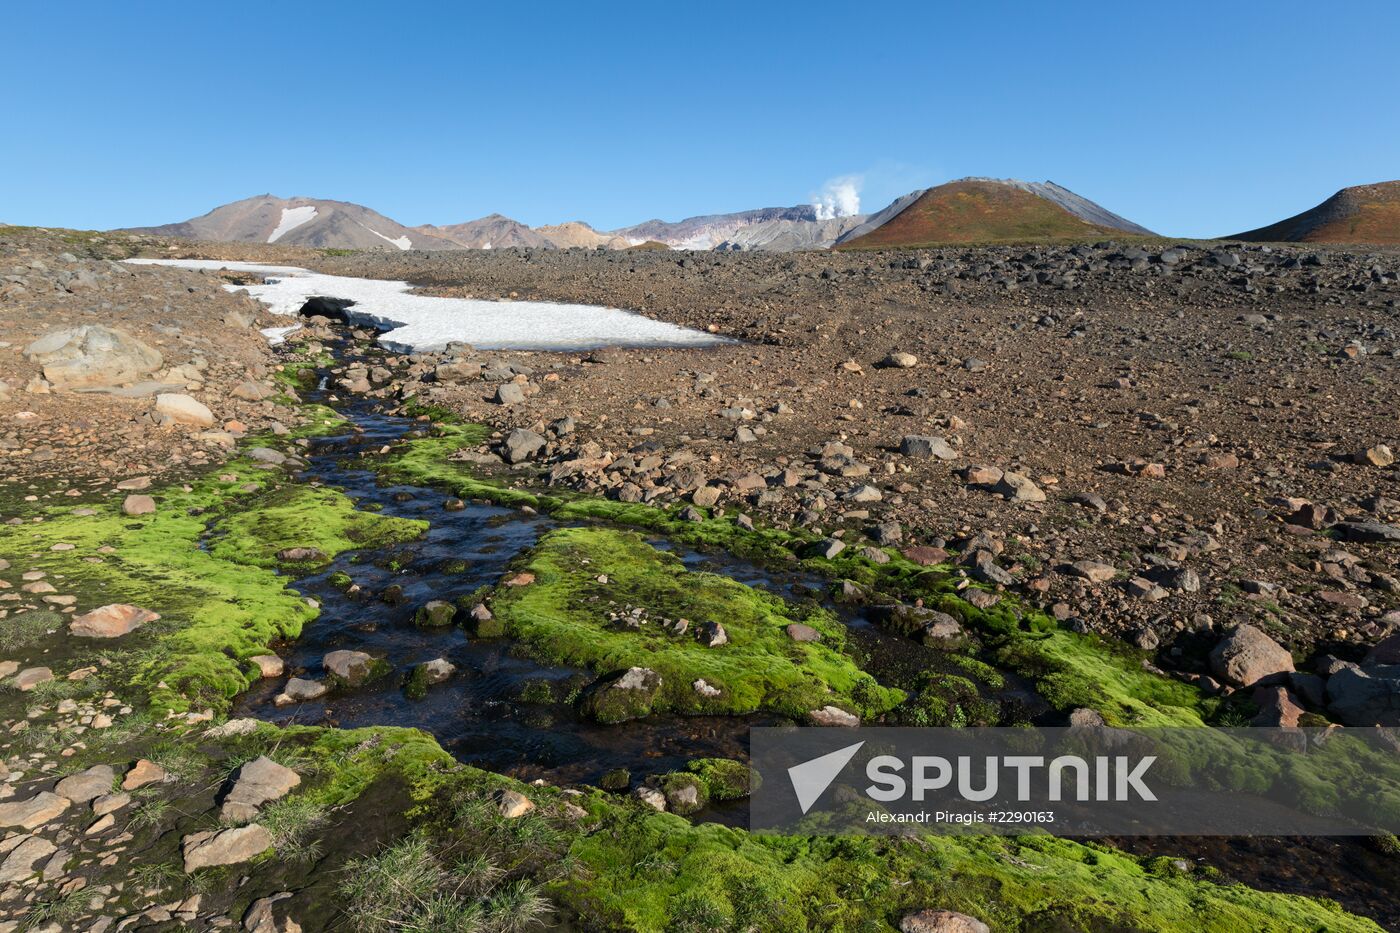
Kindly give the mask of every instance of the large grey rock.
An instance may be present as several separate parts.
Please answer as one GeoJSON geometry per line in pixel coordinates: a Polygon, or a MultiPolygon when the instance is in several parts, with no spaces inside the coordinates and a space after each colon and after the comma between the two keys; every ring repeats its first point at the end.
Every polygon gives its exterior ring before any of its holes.
{"type": "Polygon", "coordinates": [[[1210,653],[1211,667],[1217,677],[1235,686],[1245,687],[1255,685],[1262,680],[1295,671],[1293,661],[1288,651],[1259,629],[1249,624],[1242,624],[1222,640],[1210,653]]]}
{"type": "Polygon", "coordinates": [[[527,429],[517,428],[508,435],[503,443],[503,455],[506,461],[513,464],[522,462],[533,458],[547,443],[546,439],[537,433],[527,429]]]}
{"type": "Polygon", "coordinates": [[[1400,726],[1400,666],[1378,666],[1367,668],[1346,667],[1338,671],[1327,680],[1326,689],[1329,711],[1344,724],[1351,726],[1400,726]]]}
{"type": "Polygon", "coordinates": [[[187,873],[203,868],[242,863],[258,856],[273,846],[274,840],[268,830],[256,823],[245,826],[219,831],[205,831],[186,836],[182,841],[184,869],[187,873]]]}
{"type": "Polygon", "coordinates": [[[135,381],[161,367],[163,359],[161,354],[124,331],[99,325],[85,325],[51,332],[27,346],[23,352],[27,359],[42,366],[45,379],[56,388],[71,389],[111,385],[135,381]]]}
{"type": "Polygon", "coordinates": [[[241,766],[234,785],[224,799],[221,810],[221,818],[231,821],[244,821],[253,819],[263,804],[283,797],[301,782],[301,777],[295,771],[280,764],[265,756],[261,756],[241,766]]]}

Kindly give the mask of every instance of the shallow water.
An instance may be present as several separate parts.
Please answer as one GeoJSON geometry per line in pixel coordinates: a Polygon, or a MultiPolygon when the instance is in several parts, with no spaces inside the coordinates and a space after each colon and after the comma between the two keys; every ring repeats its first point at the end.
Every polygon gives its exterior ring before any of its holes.
{"type": "Polygon", "coordinates": [[[296,267],[219,260],[129,259],[131,264],[245,272],[265,277],[262,284],[225,286],[233,291],[245,291],[267,304],[273,313],[294,317],[312,296],[354,300],[355,305],[346,310],[351,323],[381,329],[380,344],[397,352],[417,352],[441,349],[451,342],[462,342],[486,350],[579,350],[610,346],[633,347],[704,347],[730,343],[728,339],[654,320],[632,312],[600,306],[530,301],[492,301],[413,295],[407,282],[327,275],[296,267]]]}
{"type": "MultiPolygon", "coordinates": [[[[236,712],[281,723],[414,726],[432,733],[458,760],[525,779],[597,782],[608,770],[627,767],[636,777],[678,769],[696,757],[748,758],[748,728],[780,721],[766,713],[742,717],[655,716],[614,726],[603,726],[575,714],[570,695],[595,678],[589,672],[539,663],[515,651],[508,639],[471,640],[457,625],[430,630],[415,625],[414,612],[431,599],[451,600],[497,582],[510,562],[558,523],[548,517],[474,501],[461,511],[444,510],[445,492],[422,487],[380,484],[376,474],[358,468],[357,451],[378,448],[422,427],[408,418],[384,414],[373,401],[358,398],[333,402],[350,424],[345,433],[312,440],[304,480],[340,487],[363,508],[378,508],[383,514],[429,520],[431,527],[421,540],[380,550],[344,553],[322,571],[297,581],[298,590],[321,601],[322,613],[296,641],[280,647],[289,672],[322,677],[321,657],[336,648],[360,649],[390,662],[394,673],[359,689],[331,694],[313,702],[279,708],[271,702],[283,685],[280,679],[261,682],[239,699],[236,712]],[[400,686],[413,665],[442,656],[459,668],[449,682],[431,687],[423,700],[407,699],[400,686]],[[537,681],[550,684],[555,702],[544,704],[523,701],[524,686],[537,681]],[[351,596],[330,582],[334,573],[346,572],[362,590],[351,596]],[[392,606],[379,596],[391,583],[403,588],[403,601],[392,606]]],[[[689,568],[722,574],[793,600],[818,600],[847,622],[853,651],[886,683],[906,682],[937,659],[937,654],[874,626],[856,611],[826,601],[827,581],[809,573],[771,570],[724,553],[704,553],[652,536],[652,546],[673,551],[689,568]]],[[[1027,686],[1016,680],[998,697],[1044,708],[1027,686]]],[[[309,400],[329,401],[323,378],[309,400]]]]}

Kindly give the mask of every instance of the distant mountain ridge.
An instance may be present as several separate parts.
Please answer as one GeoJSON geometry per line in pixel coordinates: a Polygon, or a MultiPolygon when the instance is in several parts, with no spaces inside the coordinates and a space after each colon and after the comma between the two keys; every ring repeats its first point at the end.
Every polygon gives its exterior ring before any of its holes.
{"type": "Polygon", "coordinates": [[[265,194],[222,205],[201,216],[184,222],[152,227],[131,228],[131,232],[217,241],[274,243],[323,248],[441,250],[459,248],[450,240],[419,230],[414,230],[370,209],[354,203],[301,197],[287,199],[265,194]]]}
{"type": "Polygon", "coordinates": [[[181,223],[131,229],[136,232],[219,241],[273,243],[324,248],[431,250],[524,248],[587,248],[624,249],[644,244],[660,244],[673,249],[794,251],[842,247],[895,247],[947,242],[1009,241],[1019,237],[1119,234],[1150,235],[1150,231],[1052,182],[968,178],[902,196],[876,213],[831,217],[812,204],[693,216],[677,221],[652,220],[611,231],[599,231],[581,220],[534,228],[499,213],[457,224],[406,226],[368,208],[353,203],[300,197],[282,199],[269,194],[233,202],[181,223]],[[969,197],[981,200],[980,217],[954,217],[969,208],[969,197]]]}
{"type": "Polygon", "coordinates": [[[1400,180],[1344,188],[1313,208],[1268,226],[1233,235],[1224,239],[1264,242],[1307,242],[1385,245],[1400,244],[1400,180]]]}

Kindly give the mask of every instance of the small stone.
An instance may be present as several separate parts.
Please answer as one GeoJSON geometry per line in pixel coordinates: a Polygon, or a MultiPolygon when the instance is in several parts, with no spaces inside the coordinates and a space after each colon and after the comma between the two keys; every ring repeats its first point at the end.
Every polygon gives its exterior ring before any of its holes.
{"type": "Polygon", "coordinates": [[[802,623],[790,623],[785,628],[786,635],[794,641],[801,643],[815,642],[821,640],[821,634],[814,628],[802,623]]]}
{"type": "Polygon", "coordinates": [[[55,819],[68,809],[72,803],[68,798],[45,791],[23,801],[0,803],[0,828],[11,828],[16,827],[27,830],[33,830],[55,819]]]}
{"type": "Polygon", "coordinates": [[[1117,571],[1113,565],[1093,560],[1081,560],[1069,565],[1073,574],[1094,583],[1102,583],[1113,579],[1117,571]]]}
{"type": "Polygon", "coordinates": [[[508,789],[502,792],[499,804],[499,810],[502,816],[509,819],[514,819],[522,816],[534,809],[536,805],[530,799],[520,792],[508,789]]]}
{"type": "Polygon", "coordinates": [[[217,422],[210,409],[189,395],[174,393],[161,393],[156,396],[155,410],[175,423],[199,427],[211,427],[217,422]]]}
{"type": "Polygon", "coordinates": [[[956,450],[943,437],[919,435],[906,435],[901,440],[899,449],[901,454],[908,457],[933,458],[945,461],[955,460],[959,456],[956,450]]]}
{"type": "Polygon", "coordinates": [[[1005,472],[993,488],[993,492],[999,493],[1014,502],[1043,502],[1046,498],[1045,493],[1029,478],[1021,474],[1013,472],[1005,472]]]}
{"type": "Polygon", "coordinates": [[[283,675],[285,667],[283,659],[276,655],[257,655],[248,659],[258,667],[260,677],[266,679],[279,677],[283,675]]]}
{"type": "Polygon", "coordinates": [[[46,667],[31,667],[21,671],[11,682],[14,687],[23,692],[29,691],[38,685],[55,679],[52,670],[46,667]]]}
{"type": "Polygon", "coordinates": [[[70,627],[72,634],[82,637],[99,638],[113,638],[128,634],[146,623],[160,619],[160,615],[144,608],[127,604],[110,604],[73,618],[70,627]]]}
{"type": "Polygon", "coordinates": [[[147,759],[142,758],[137,761],[124,777],[121,786],[126,791],[135,790],[150,784],[164,781],[167,777],[167,771],[161,766],[147,759]]]}
{"type": "Polygon", "coordinates": [[[272,836],[264,827],[256,824],[213,832],[207,831],[187,836],[181,841],[185,872],[190,873],[201,868],[242,863],[251,860],[271,848],[275,842],[272,836]]]}
{"type": "Polygon", "coordinates": [[[262,805],[273,800],[280,799],[301,783],[301,779],[297,772],[280,764],[265,756],[259,757],[243,765],[239,770],[237,779],[223,801],[220,814],[222,819],[230,821],[244,821],[253,819],[262,805]]]}
{"type": "Polygon", "coordinates": [[[131,494],[124,499],[122,506],[123,513],[129,516],[136,516],[155,513],[156,509],[155,501],[152,496],[141,494],[131,494]]]}
{"type": "Polygon", "coordinates": [[[71,775],[58,782],[54,792],[76,803],[87,803],[110,792],[115,778],[114,769],[108,765],[97,765],[77,774],[71,775]]]}
{"type": "Polygon", "coordinates": [[[816,726],[847,727],[856,727],[860,725],[860,718],[853,714],[834,706],[829,705],[819,709],[808,712],[807,718],[810,724],[816,726]]]}
{"type": "Polygon", "coordinates": [[[918,365],[918,359],[915,355],[901,351],[895,351],[890,353],[883,359],[879,365],[883,368],[912,368],[918,365]]]}
{"type": "Polygon", "coordinates": [[[1392,465],[1395,461],[1395,456],[1387,445],[1381,444],[1360,451],[1354,456],[1355,463],[1383,467],[1392,465]]]}

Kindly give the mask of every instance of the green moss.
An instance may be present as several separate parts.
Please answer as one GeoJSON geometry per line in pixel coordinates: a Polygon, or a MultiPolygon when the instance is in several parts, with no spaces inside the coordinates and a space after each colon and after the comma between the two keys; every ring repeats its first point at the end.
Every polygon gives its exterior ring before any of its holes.
{"type": "Polygon", "coordinates": [[[426,521],[388,517],[358,510],[346,496],[332,489],[289,484],[264,496],[254,509],[236,512],[215,523],[210,551],[217,558],[262,567],[295,566],[279,559],[278,552],[288,549],[308,548],[320,552],[320,556],[300,565],[307,569],[326,563],[336,554],[356,548],[372,549],[416,538],[428,528],[426,521]]]}
{"type": "Polygon", "coordinates": [[[386,532],[417,534],[417,525],[375,525],[389,520],[374,516],[357,517],[349,500],[333,490],[280,491],[273,487],[282,477],[240,460],[221,465],[184,485],[173,484],[151,490],[158,511],[140,518],[123,515],[117,502],[96,504],[92,515],[75,514],[76,506],[53,506],[40,513],[44,520],[0,526],[0,555],[18,566],[47,571],[88,608],[115,602],[135,603],[160,613],[163,619],[123,638],[112,647],[126,654],[131,678],[148,692],[157,709],[223,708],[256,678],[250,657],[268,653],[273,642],[296,637],[318,611],[287,586],[287,580],[267,571],[268,555],[294,537],[285,529],[304,531],[328,555],[378,539],[386,532]],[[208,550],[201,547],[211,522],[247,540],[218,539],[208,550]],[[55,544],[73,545],[69,550],[52,551],[55,544]]]}
{"type": "Polygon", "coordinates": [[[1242,886],[1221,886],[1188,874],[1155,872],[1150,864],[1101,846],[1045,837],[938,837],[902,838],[758,836],[714,824],[693,825],[676,816],[614,806],[597,809],[602,823],[573,843],[574,879],[559,885],[559,897],[599,925],[645,931],[691,929],[890,930],[907,911],[933,905],[962,911],[986,921],[995,930],[1151,930],[1169,933],[1324,930],[1376,932],[1375,923],[1348,915],[1331,902],[1258,892],[1242,886]]]}
{"type": "Polygon", "coordinates": [[[500,587],[491,607],[509,635],[550,661],[589,667],[600,674],[643,666],[661,674],[661,688],[649,705],[656,711],[739,714],[765,709],[796,716],[828,704],[846,707],[869,719],[889,710],[904,697],[899,691],[878,686],[844,651],[844,628],[826,611],[794,607],[776,596],[721,576],[688,571],[674,555],[654,549],[634,533],[598,528],[564,528],[546,534],[522,565],[537,578],[530,586],[500,587]],[[722,619],[728,643],[711,649],[694,637],[698,624],[722,619]],[[785,633],[786,624],[802,620],[823,634],[821,642],[795,643],[785,633]],[[700,678],[721,691],[719,697],[703,698],[692,686],[700,678]],[[690,623],[689,631],[676,635],[671,626],[682,618],[690,623]],[[633,606],[645,609],[644,615],[632,616],[633,606]]]}
{"type": "Polygon", "coordinates": [[[705,784],[709,797],[715,800],[732,800],[749,796],[751,783],[756,776],[745,763],[731,759],[706,758],[693,760],[686,767],[705,784]]]}
{"type": "MultiPolygon", "coordinates": [[[[537,495],[472,478],[470,467],[446,459],[460,447],[478,445],[487,435],[485,427],[463,424],[448,412],[423,410],[443,422],[434,425],[435,436],[413,440],[379,464],[378,468],[397,478],[452,489],[459,494],[543,509],[560,521],[600,520],[655,531],[680,543],[702,548],[722,549],[739,556],[774,564],[797,566],[832,580],[852,580],[872,591],[908,601],[921,597],[925,604],[954,615],[984,640],[992,660],[1030,679],[1051,704],[1064,711],[1083,705],[1098,710],[1110,725],[1198,725],[1211,720],[1220,704],[1192,687],[1143,669],[1141,652],[1063,630],[1051,618],[1007,594],[991,609],[978,609],[959,597],[957,589],[964,581],[947,566],[924,567],[895,552],[886,564],[874,564],[849,547],[835,558],[801,557],[816,538],[810,534],[761,526],[750,529],[740,526],[735,515],[713,515],[697,523],[680,518],[681,506],[662,507],[569,494],[537,495]]],[[[981,679],[987,663],[973,659],[972,675],[981,679]]]]}

